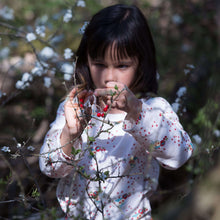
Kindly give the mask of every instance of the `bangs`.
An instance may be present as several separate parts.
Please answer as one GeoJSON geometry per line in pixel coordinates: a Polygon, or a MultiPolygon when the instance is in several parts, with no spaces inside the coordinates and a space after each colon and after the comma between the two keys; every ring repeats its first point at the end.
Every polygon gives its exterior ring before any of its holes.
{"type": "Polygon", "coordinates": [[[120,60],[127,58],[137,58],[138,54],[135,48],[134,43],[135,42],[131,42],[127,37],[126,39],[126,35],[123,39],[120,32],[120,38],[115,36],[110,37],[106,37],[102,35],[101,38],[97,36],[94,36],[90,45],[89,43],[88,52],[89,56],[93,59],[104,59],[107,51],[111,50],[110,51],[111,58],[113,61],[120,60]]]}

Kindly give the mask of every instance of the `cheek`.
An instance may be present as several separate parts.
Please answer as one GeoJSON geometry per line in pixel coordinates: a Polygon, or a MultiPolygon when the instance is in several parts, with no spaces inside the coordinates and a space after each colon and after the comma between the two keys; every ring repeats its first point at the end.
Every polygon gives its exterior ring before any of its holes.
{"type": "Polygon", "coordinates": [[[133,71],[128,75],[127,76],[126,78],[125,76],[125,81],[127,86],[130,87],[131,87],[135,80],[136,73],[133,71]]]}
{"type": "Polygon", "coordinates": [[[100,74],[97,74],[99,73],[95,70],[93,69],[95,68],[91,68],[90,71],[91,77],[93,82],[96,87],[98,87],[99,86],[101,82],[101,78],[100,74]]]}

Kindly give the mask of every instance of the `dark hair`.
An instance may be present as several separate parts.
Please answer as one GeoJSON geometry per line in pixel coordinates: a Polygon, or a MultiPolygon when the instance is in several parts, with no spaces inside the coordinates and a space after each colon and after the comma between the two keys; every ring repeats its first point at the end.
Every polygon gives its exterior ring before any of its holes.
{"type": "Polygon", "coordinates": [[[94,89],[94,84],[93,84],[88,66],[88,53],[92,59],[104,57],[107,50],[110,46],[116,48],[116,53],[114,59],[120,59],[128,56],[134,58],[138,59],[138,63],[137,76],[132,86],[131,90],[136,93],[145,93],[150,92],[157,93],[158,86],[156,77],[157,73],[156,67],[155,48],[153,40],[146,19],[140,10],[135,6],[130,6],[118,4],[103,9],[93,16],[85,31],[78,49],[76,53],[77,58],[76,73],[76,78],[78,83],[86,83],[87,89],[94,89]]]}

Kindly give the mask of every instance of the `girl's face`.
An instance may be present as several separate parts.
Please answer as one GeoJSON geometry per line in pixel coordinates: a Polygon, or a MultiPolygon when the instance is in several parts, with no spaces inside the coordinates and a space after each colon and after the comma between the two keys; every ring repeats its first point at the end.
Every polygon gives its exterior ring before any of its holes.
{"type": "Polygon", "coordinates": [[[114,54],[114,47],[111,48],[113,49],[108,49],[104,58],[96,59],[93,60],[89,55],[88,58],[88,63],[92,79],[94,84],[96,88],[106,88],[106,83],[111,82],[117,82],[126,85],[129,89],[134,81],[136,72],[138,67],[138,63],[137,59],[134,59],[129,57],[123,58],[119,60],[116,60],[112,58],[114,54]]]}

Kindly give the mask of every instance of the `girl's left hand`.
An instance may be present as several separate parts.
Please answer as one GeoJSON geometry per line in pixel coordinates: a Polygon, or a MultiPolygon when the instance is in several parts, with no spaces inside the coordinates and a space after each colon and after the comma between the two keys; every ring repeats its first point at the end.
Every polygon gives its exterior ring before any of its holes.
{"type": "Polygon", "coordinates": [[[137,119],[140,113],[142,107],[142,103],[133,93],[127,86],[121,83],[117,82],[109,82],[106,84],[106,88],[99,88],[94,91],[95,96],[102,96],[105,101],[107,105],[111,106],[112,109],[116,109],[121,110],[127,112],[127,119],[131,117],[135,120],[137,119]]]}

